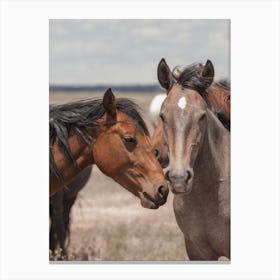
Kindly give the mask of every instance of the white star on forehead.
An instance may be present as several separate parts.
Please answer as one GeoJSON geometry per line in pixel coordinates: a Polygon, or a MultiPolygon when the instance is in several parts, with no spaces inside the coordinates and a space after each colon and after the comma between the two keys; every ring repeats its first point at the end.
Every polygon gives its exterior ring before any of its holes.
{"type": "Polygon", "coordinates": [[[185,97],[181,97],[178,102],[177,104],[179,108],[180,107],[182,109],[184,109],[187,103],[185,97]]]}

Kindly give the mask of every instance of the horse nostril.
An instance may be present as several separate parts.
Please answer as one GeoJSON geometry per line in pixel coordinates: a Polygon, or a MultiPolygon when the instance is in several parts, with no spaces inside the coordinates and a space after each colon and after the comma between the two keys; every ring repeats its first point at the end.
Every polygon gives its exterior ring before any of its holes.
{"type": "Polygon", "coordinates": [[[155,156],[158,157],[159,153],[159,152],[158,148],[154,148],[153,151],[155,156]]]}
{"type": "Polygon", "coordinates": [[[187,171],[187,175],[186,182],[187,184],[189,180],[190,181],[192,177],[192,175],[190,171],[187,171]]]}
{"type": "Polygon", "coordinates": [[[161,185],[158,189],[158,194],[160,198],[163,198],[165,195],[165,191],[164,186],[161,185]]]}
{"type": "Polygon", "coordinates": [[[168,170],[165,174],[165,179],[170,182],[169,172],[168,170]]]}

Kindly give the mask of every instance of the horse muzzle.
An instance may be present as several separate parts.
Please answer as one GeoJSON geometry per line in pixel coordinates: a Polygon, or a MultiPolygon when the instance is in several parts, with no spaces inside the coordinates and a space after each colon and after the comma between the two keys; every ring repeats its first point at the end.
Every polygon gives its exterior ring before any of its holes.
{"type": "Polygon", "coordinates": [[[168,171],[165,173],[165,177],[167,181],[168,181],[170,185],[171,191],[175,194],[181,193],[188,194],[192,191],[193,173],[193,171],[189,170],[185,172],[182,172],[179,174],[172,173],[172,171],[168,171]]]}
{"type": "Polygon", "coordinates": [[[156,190],[156,195],[151,195],[149,192],[145,191],[140,192],[140,196],[141,204],[144,208],[155,209],[159,208],[162,205],[166,203],[169,191],[168,187],[160,184],[156,190]]]}
{"type": "Polygon", "coordinates": [[[166,168],[169,164],[169,160],[168,156],[162,156],[158,157],[158,160],[162,168],[166,168]]]}

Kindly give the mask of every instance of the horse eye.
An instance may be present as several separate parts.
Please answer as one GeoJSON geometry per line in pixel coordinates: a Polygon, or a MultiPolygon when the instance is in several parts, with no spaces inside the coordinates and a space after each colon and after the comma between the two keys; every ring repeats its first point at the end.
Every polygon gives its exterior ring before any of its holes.
{"type": "Polygon", "coordinates": [[[165,118],[163,114],[161,113],[159,116],[163,123],[164,121],[165,123],[165,118]]]}
{"type": "Polygon", "coordinates": [[[203,121],[205,119],[206,115],[204,112],[200,117],[199,120],[199,122],[203,121]]]}
{"type": "Polygon", "coordinates": [[[159,153],[159,149],[155,147],[153,150],[154,155],[157,157],[158,157],[159,153]]]}
{"type": "Polygon", "coordinates": [[[137,144],[137,143],[136,139],[130,136],[124,136],[123,139],[124,144],[127,150],[131,152],[134,150],[137,144]]]}
{"type": "Polygon", "coordinates": [[[136,143],[136,139],[130,136],[124,136],[123,139],[125,142],[130,143],[136,143]]]}

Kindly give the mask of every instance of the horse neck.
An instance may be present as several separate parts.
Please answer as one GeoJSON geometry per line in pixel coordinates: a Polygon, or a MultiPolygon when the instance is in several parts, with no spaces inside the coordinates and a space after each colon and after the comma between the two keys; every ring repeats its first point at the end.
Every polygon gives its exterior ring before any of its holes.
{"type": "Polygon", "coordinates": [[[200,193],[213,196],[218,199],[219,208],[223,215],[229,215],[230,185],[230,157],[229,159],[230,151],[230,134],[223,126],[210,110],[208,110],[207,117],[207,126],[206,128],[204,142],[194,167],[195,178],[197,179],[199,186],[203,186],[203,190],[199,190],[200,193]]]}
{"type": "Polygon", "coordinates": [[[91,145],[85,142],[80,135],[75,134],[71,134],[68,139],[68,143],[72,154],[75,161],[75,165],[67,159],[65,155],[61,150],[56,143],[53,146],[53,153],[56,164],[62,175],[63,179],[58,178],[52,174],[50,178],[50,190],[51,194],[55,193],[61,187],[66,185],[73,180],[73,178],[85,168],[90,165],[94,164],[94,158],[93,160],[91,145]]]}
{"type": "Polygon", "coordinates": [[[229,103],[226,103],[225,99],[229,94],[229,90],[227,89],[222,88],[222,87],[215,83],[214,83],[207,89],[206,90],[206,95],[211,108],[216,111],[222,111],[226,113],[227,117],[229,117],[229,103]]]}
{"type": "Polygon", "coordinates": [[[228,175],[229,169],[229,157],[230,139],[230,135],[229,133],[210,110],[207,110],[207,125],[205,133],[204,142],[202,146],[202,149],[200,153],[200,158],[199,163],[210,163],[207,169],[210,172],[220,176],[220,179],[228,175]]]}

